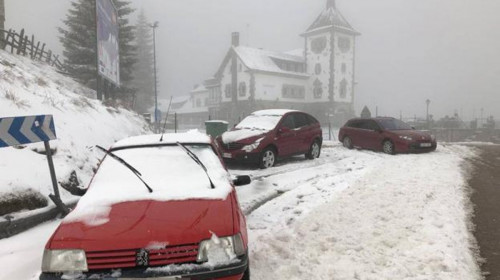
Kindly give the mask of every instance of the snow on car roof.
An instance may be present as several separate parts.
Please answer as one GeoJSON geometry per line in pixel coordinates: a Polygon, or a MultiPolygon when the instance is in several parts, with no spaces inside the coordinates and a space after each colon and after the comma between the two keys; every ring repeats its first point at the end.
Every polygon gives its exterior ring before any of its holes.
{"type": "Polygon", "coordinates": [[[197,130],[193,130],[185,133],[178,133],[174,134],[170,133],[163,135],[163,141],[160,141],[161,135],[162,134],[145,135],[127,138],[119,141],[112,146],[112,149],[121,148],[131,146],[151,145],[174,144],[178,142],[186,144],[193,143],[211,143],[211,140],[209,136],[200,132],[197,130]]]}
{"type": "Polygon", "coordinates": [[[267,110],[264,110],[253,112],[252,115],[263,116],[282,116],[290,112],[297,112],[297,110],[279,109],[271,109],[267,110]]]}

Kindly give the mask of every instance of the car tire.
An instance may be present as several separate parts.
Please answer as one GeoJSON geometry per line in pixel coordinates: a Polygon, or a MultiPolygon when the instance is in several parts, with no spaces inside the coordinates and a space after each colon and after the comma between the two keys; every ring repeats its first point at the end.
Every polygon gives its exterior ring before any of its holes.
{"type": "Polygon", "coordinates": [[[264,150],[261,154],[259,160],[259,167],[262,169],[273,167],[275,163],[277,158],[275,150],[271,147],[269,147],[265,149],[264,150]]]}
{"type": "Polygon", "coordinates": [[[352,143],[352,139],[350,137],[346,136],[345,136],[342,142],[343,142],[343,146],[348,149],[352,149],[353,147],[352,143]]]}
{"type": "Polygon", "coordinates": [[[309,151],[305,154],[305,157],[312,160],[319,157],[321,153],[321,146],[320,141],[316,139],[317,140],[314,140],[310,147],[309,151]]]}
{"type": "Polygon", "coordinates": [[[393,142],[389,140],[385,140],[382,144],[382,148],[383,152],[387,154],[394,155],[395,153],[395,148],[393,142]]]}

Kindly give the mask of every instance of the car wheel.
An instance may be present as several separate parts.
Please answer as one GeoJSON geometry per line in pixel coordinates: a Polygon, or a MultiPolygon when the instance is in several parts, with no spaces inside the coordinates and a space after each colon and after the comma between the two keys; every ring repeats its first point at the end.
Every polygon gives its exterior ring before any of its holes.
{"type": "Polygon", "coordinates": [[[305,155],[307,159],[314,159],[319,157],[321,152],[321,148],[320,143],[318,140],[314,140],[314,141],[311,145],[309,150],[307,154],[305,155]]]}
{"type": "Polygon", "coordinates": [[[343,142],[343,146],[346,148],[351,149],[353,148],[352,141],[350,137],[346,136],[345,138],[344,136],[343,142]]]}
{"type": "Polygon", "coordinates": [[[276,159],[276,154],[274,149],[270,147],[267,147],[262,153],[260,159],[260,168],[263,169],[269,168],[274,166],[276,159]]]}
{"type": "Polygon", "coordinates": [[[391,140],[387,140],[383,142],[383,151],[384,153],[392,155],[395,154],[395,150],[394,145],[391,140]]]}

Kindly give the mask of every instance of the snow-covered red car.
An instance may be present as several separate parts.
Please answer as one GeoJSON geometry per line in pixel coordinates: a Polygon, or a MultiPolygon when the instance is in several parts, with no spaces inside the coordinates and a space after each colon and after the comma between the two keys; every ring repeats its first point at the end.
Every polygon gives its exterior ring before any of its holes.
{"type": "Polygon", "coordinates": [[[306,158],[313,159],[320,157],[322,142],[322,130],[318,121],[309,114],[299,111],[291,110],[276,109],[268,110],[256,111],[241,121],[233,130],[223,133],[217,140],[219,147],[221,148],[224,161],[231,162],[243,162],[256,163],[261,168],[268,168],[274,166],[278,158],[282,158],[297,155],[304,154],[306,158]]]}
{"type": "Polygon", "coordinates": [[[249,279],[246,221],[238,202],[234,186],[247,184],[251,181],[247,175],[232,179],[226,169],[211,138],[198,132],[189,133],[140,136],[119,141],[108,150],[85,194],[71,213],[65,217],[48,242],[43,255],[41,279],[140,279],[144,278],[163,279],[249,279]]]}

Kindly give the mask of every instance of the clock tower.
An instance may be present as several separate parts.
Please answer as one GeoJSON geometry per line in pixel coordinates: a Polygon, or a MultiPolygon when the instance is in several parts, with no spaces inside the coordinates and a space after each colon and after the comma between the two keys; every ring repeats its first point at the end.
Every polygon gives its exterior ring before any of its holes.
{"type": "Polygon", "coordinates": [[[302,36],[305,38],[305,53],[307,72],[311,77],[308,84],[309,100],[318,107],[316,110],[320,110],[324,112],[327,118],[332,118],[337,120],[351,117],[354,113],[353,105],[354,99],[355,38],[360,35],[347,21],[342,15],[336,6],[335,0],[327,0],[326,8],[317,18],[302,36]]]}

